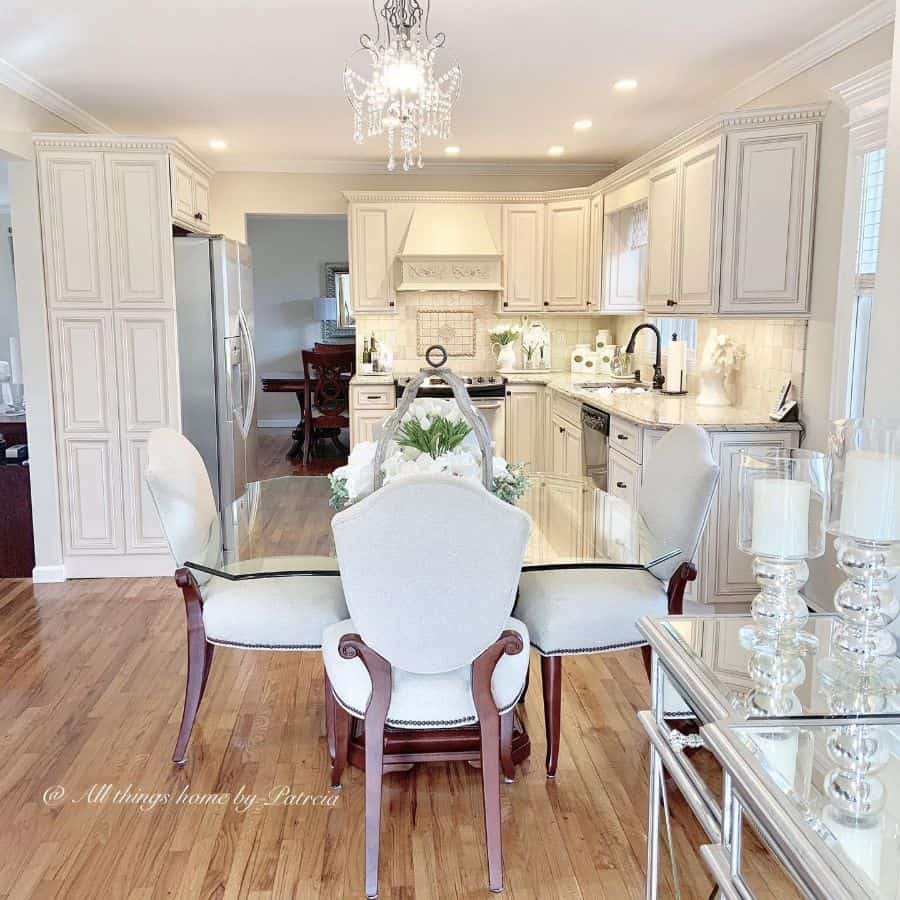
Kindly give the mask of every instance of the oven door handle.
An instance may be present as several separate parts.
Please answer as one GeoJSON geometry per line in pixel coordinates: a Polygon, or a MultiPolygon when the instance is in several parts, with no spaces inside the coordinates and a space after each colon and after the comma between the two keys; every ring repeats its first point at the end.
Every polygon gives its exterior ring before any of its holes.
{"type": "Polygon", "coordinates": [[[481,409],[498,409],[502,406],[501,401],[493,401],[473,400],[472,402],[474,407],[481,409]]]}

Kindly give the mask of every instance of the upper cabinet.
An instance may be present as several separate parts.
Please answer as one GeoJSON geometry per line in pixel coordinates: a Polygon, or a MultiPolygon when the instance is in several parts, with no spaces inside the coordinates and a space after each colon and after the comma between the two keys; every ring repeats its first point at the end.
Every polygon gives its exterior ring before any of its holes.
{"type": "Polygon", "coordinates": [[[210,231],[209,210],[209,180],[206,175],[180,157],[173,154],[170,158],[171,196],[171,213],[174,220],[192,230],[206,232],[210,231]]]}
{"type": "Polygon", "coordinates": [[[501,303],[504,311],[515,312],[534,312],[543,310],[543,259],[545,206],[541,203],[531,204],[511,204],[503,207],[502,236],[504,287],[501,303]]]}
{"type": "Polygon", "coordinates": [[[809,311],[810,265],[813,234],[818,146],[818,124],[800,123],[794,125],[757,127],[728,133],[726,148],[726,192],[720,312],[739,314],[803,314],[809,311]]]}
{"type": "Polygon", "coordinates": [[[547,203],[545,240],[544,293],[543,306],[549,311],[584,311],[590,304],[586,296],[587,291],[589,215],[590,201],[586,198],[547,203]]]}
{"type": "Polygon", "coordinates": [[[413,204],[367,203],[351,205],[348,227],[350,254],[350,284],[354,311],[369,314],[396,311],[395,259],[402,246],[414,209],[413,204]]]}
{"type": "Polygon", "coordinates": [[[720,217],[722,190],[722,138],[717,137],[650,171],[649,194],[648,281],[646,308],[650,311],[668,313],[708,313],[716,310],[718,296],[720,217]]]}

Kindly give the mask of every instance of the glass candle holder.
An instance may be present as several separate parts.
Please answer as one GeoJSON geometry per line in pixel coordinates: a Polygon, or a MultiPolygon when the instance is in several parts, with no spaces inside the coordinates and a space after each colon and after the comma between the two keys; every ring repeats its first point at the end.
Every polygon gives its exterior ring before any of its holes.
{"type": "Polygon", "coordinates": [[[823,673],[833,682],[846,684],[851,681],[854,690],[888,695],[900,692],[900,662],[897,658],[897,641],[887,626],[896,619],[900,611],[895,582],[900,571],[900,419],[850,419],[834,422],[829,449],[833,469],[831,514],[828,530],[834,534],[837,563],[847,578],[835,592],[834,605],[840,620],[832,635],[832,650],[823,673]]]}
{"type": "Polygon", "coordinates": [[[792,649],[800,652],[816,647],[815,636],[802,630],[808,619],[807,605],[800,592],[810,575],[806,560],[824,555],[830,493],[828,457],[816,451],[781,449],[765,451],[744,451],[740,456],[738,549],[754,557],[753,573],[762,590],[753,600],[750,611],[755,623],[741,630],[741,639],[745,646],[758,652],[792,649]]]}

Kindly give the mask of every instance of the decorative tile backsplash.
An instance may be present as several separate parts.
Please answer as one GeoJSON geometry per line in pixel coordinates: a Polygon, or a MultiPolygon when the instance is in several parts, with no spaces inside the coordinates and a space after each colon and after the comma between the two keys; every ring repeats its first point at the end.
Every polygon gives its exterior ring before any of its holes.
{"type": "MultiPolygon", "coordinates": [[[[360,315],[355,318],[359,337],[357,353],[361,353],[361,339],[370,337],[374,331],[376,339],[393,347],[395,372],[414,372],[426,364],[423,357],[418,351],[417,336],[421,312],[470,312],[474,317],[474,356],[451,356],[449,365],[462,372],[492,371],[496,369],[496,360],[491,350],[488,330],[499,322],[518,321],[510,316],[499,317],[496,313],[496,294],[489,292],[408,292],[398,302],[398,313],[387,316],[360,315]]],[[[568,371],[571,352],[578,343],[593,344],[597,328],[610,327],[611,319],[599,316],[571,317],[545,316],[540,319],[552,334],[551,359],[554,370],[568,371]]]]}

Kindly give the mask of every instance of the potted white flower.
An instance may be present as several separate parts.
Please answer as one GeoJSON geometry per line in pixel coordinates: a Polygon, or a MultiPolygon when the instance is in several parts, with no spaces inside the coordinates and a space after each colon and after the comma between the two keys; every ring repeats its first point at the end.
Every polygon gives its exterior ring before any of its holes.
{"type": "Polygon", "coordinates": [[[732,402],[727,389],[727,383],[733,374],[738,371],[746,357],[746,352],[743,346],[736,343],[730,336],[719,333],[714,327],[709,336],[702,352],[700,370],[701,390],[696,402],[700,405],[713,406],[729,406],[732,402]]]}
{"type": "MultiPolygon", "coordinates": [[[[425,473],[445,473],[482,483],[482,453],[471,427],[462,415],[456,401],[433,398],[418,398],[413,401],[403,418],[382,466],[384,483],[409,475],[425,473]]],[[[345,466],[338,468],[329,476],[332,490],[330,505],[339,510],[374,491],[376,442],[363,442],[354,447],[345,466]]],[[[493,493],[504,501],[515,505],[528,488],[528,479],[521,465],[510,465],[503,457],[493,456],[493,493]]]]}
{"type": "Polygon", "coordinates": [[[510,323],[501,323],[492,327],[488,332],[491,342],[491,347],[497,358],[498,371],[507,372],[515,369],[515,352],[512,346],[522,333],[521,325],[510,323]]]}

